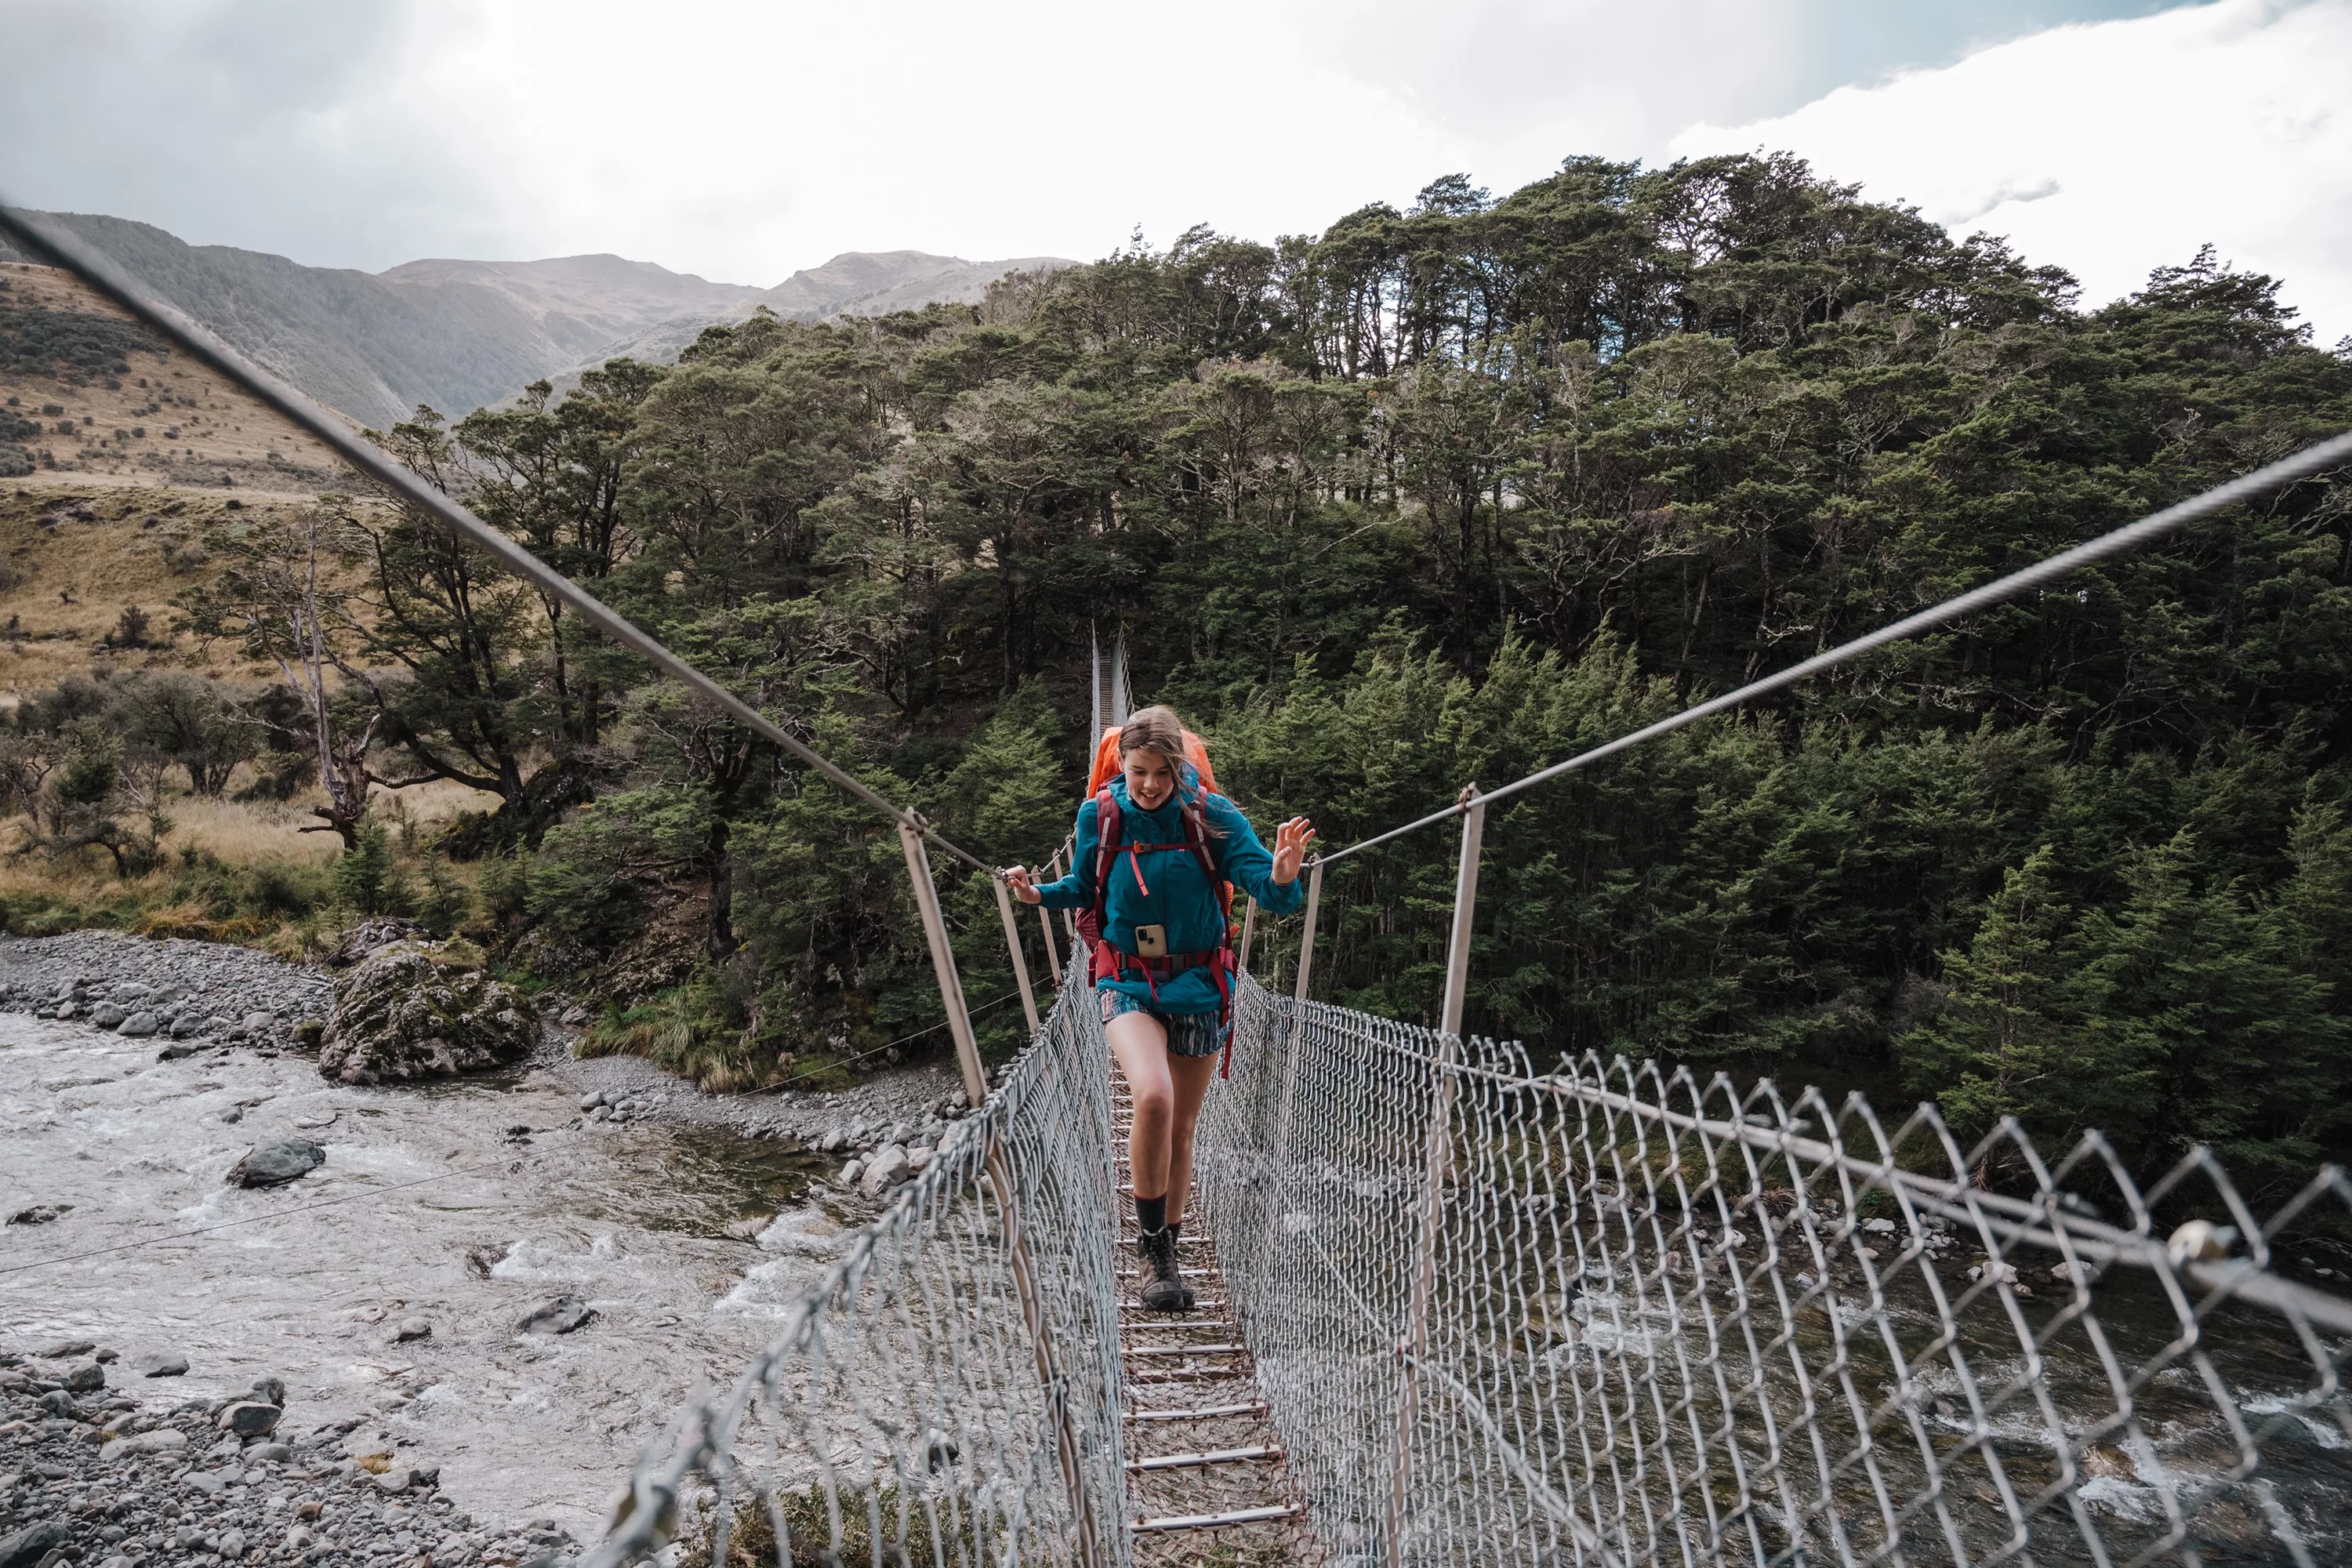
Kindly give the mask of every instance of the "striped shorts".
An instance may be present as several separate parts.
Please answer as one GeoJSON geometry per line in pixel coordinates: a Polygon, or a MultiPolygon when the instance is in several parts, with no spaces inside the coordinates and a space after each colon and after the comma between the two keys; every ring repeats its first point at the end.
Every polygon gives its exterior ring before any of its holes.
{"type": "Polygon", "coordinates": [[[1192,1058],[1214,1056],[1223,1047],[1226,1031],[1216,1013],[1171,1015],[1157,1010],[1147,1001],[1107,986],[1098,990],[1103,1022],[1107,1025],[1125,1014],[1140,1013],[1155,1018],[1164,1026],[1169,1052],[1176,1056],[1192,1058]]]}

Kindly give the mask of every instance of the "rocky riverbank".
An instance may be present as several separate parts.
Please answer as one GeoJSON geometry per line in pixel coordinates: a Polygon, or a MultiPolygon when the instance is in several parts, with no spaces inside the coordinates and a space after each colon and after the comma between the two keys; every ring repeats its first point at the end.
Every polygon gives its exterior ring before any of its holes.
{"type": "Polygon", "coordinates": [[[0,942],[0,1010],[87,1024],[132,1038],[157,1037],[160,1047],[187,1055],[246,1045],[266,1053],[292,1047],[297,1026],[305,1019],[324,1020],[331,1005],[331,986],[323,972],[285,963],[257,950],[176,939],[158,940],[95,931],[0,942]]]}
{"type": "MultiPolygon", "coordinates": [[[[696,1389],[724,1384],[958,1118],[950,1070],[900,1070],[845,1094],[707,1098],[635,1058],[572,1059],[572,1032],[555,1021],[525,1064],[422,1086],[357,1085],[323,1079],[298,1026],[328,1012],[330,976],[245,950],[91,933],[0,944],[0,1163],[7,1169],[11,1223],[0,1227],[0,1537],[25,1559],[0,1568],[127,1563],[257,1562],[514,1563],[593,1539],[629,1462],[696,1389]],[[129,1033],[97,1009],[119,994],[176,1019],[226,1017],[232,998],[273,1020],[184,1036],[129,1033]],[[283,1421],[233,1442],[220,1416],[270,1380],[285,1387],[283,1421]],[[299,1152],[265,1186],[242,1184],[272,1147],[299,1152]],[[56,1519],[66,1539],[24,1535],[56,1519]]],[[[541,1016],[585,1022],[559,997],[541,1016]]]]}
{"type": "MultiPolygon", "coordinates": [[[[154,1039],[160,1057],[217,1055],[243,1047],[263,1056],[313,1048],[334,1004],[333,973],[322,968],[289,963],[257,950],[174,939],[157,940],[92,930],[41,939],[0,940],[0,1011],[90,1025],[131,1039],[154,1039]]],[[[862,1182],[891,1147],[901,1149],[906,1160],[887,1162],[895,1179],[920,1169],[917,1152],[936,1146],[950,1121],[966,1110],[961,1081],[950,1061],[896,1069],[837,1093],[793,1089],[733,1096],[709,1096],[634,1056],[575,1059],[572,1048],[592,1015],[570,997],[551,992],[540,997],[542,1035],[529,1062],[577,1090],[582,1117],[593,1122],[660,1122],[727,1130],[745,1136],[781,1139],[858,1166],[843,1184],[862,1182]]]]}

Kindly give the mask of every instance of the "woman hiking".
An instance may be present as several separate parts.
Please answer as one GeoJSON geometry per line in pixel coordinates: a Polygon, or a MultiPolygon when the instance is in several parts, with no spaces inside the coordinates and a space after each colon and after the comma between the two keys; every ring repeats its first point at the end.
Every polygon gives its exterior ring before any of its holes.
{"type": "Polygon", "coordinates": [[[1191,1188],[1193,1131],[1219,1057],[1229,1038],[1232,968],[1226,884],[1241,889],[1271,915],[1295,911],[1304,901],[1297,872],[1313,829],[1303,816],[1281,824],[1271,855],[1237,806],[1203,780],[1193,753],[1199,744],[1168,707],[1139,710],[1118,732],[1118,773],[1078,808],[1072,874],[1040,887],[1018,866],[1004,873],[1013,891],[1024,903],[1085,910],[1099,918],[1092,972],[1109,1047],[1132,1090],[1134,1112],[1129,1154],[1145,1282],[1139,1297],[1147,1310],[1188,1311],[1193,1296],[1181,1282],[1176,1246],[1191,1188]]]}

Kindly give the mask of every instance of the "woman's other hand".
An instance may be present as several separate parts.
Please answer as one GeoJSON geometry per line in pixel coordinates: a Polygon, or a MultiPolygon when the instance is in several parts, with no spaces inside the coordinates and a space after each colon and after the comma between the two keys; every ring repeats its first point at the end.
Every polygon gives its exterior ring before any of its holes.
{"type": "Polygon", "coordinates": [[[1310,820],[1301,816],[1292,818],[1280,825],[1276,831],[1272,860],[1272,880],[1277,885],[1287,885],[1296,879],[1300,869],[1305,851],[1314,834],[1310,820]]]}
{"type": "Polygon", "coordinates": [[[1042,896],[1034,884],[1026,867],[1015,866],[1004,870],[1002,874],[1013,895],[1024,904],[1035,905],[1041,902],[1042,896]]]}

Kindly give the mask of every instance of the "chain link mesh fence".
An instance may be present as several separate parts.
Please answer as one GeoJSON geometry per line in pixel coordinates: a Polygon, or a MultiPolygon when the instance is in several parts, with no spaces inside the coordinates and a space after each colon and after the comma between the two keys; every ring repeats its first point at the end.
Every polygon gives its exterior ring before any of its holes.
{"type": "MultiPolygon", "coordinates": [[[[2352,1303],[2276,1242],[2342,1226],[2352,1186],[2331,1168],[2262,1223],[2210,1155],[2197,1151],[2144,1190],[2095,1134],[2052,1160],[2012,1127],[1964,1149],[1928,1109],[1889,1129],[1865,1105],[1590,1059],[1538,1075],[1521,1050],[1268,994],[1242,983],[1233,1075],[1210,1097],[1197,1146],[1204,1218],[1321,1560],[1334,1563],[2329,1563],[2352,1561],[2352,1414],[2338,1380],[2352,1337],[2352,1303]]],[[[696,1407],[638,1467],[622,1518],[588,1568],[614,1568],[682,1538],[715,1563],[1129,1563],[1108,1057],[1087,989],[1066,984],[1035,1044],[724,1397],[696,1407]]]]}
{"type": "Polygon", "coordinates": [[[696,1405],[637,1465],[621,1516],[586,1568],[637,1562],[674,1538],[716,1564],[1123,1564],[1127,1560],[1118,1405],[1118,1329],[1112,1234],[1103,1216],[1117,1213],[1109,1138],[1108,1055],[1084,989],[1066,986],[1032,1047],[1007,1071],[984,1108],[963,1121],[885,1215],[856,1237],[845,1259],[792,1308],[782,1332],[721,1397],[696,1405]]]}
{"type": "Polygon", "coordinates": [[[2202,1151],[2143,1191],[2095,1134],[2050,1161],[2012,1126],[1964,1151],[1930,1110],[1888,1130],[1866,1106],[1590,1059],[1538,1076],[1518,1047],[1468,1041],[1331,1006],[1283,1000],[1247,984],[1234,1078],[1210,1102],[1199,1139],[1202,1185],[1231,1298],[1330,1562],[1660,1563],[2338,1563],[2352,1560],[2352,1415],[2339,1385],[2352,1303],[2276,1267],[2273,1237],[2343,1221],[2352,1188],[2331,1168],[2263,1226],[2202,1151]]]}

